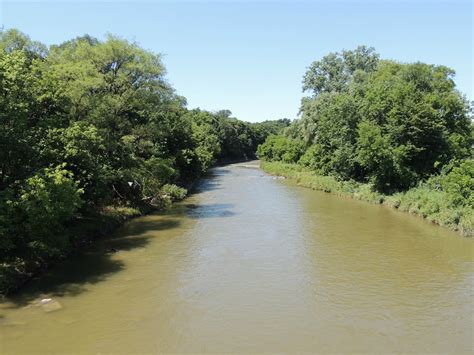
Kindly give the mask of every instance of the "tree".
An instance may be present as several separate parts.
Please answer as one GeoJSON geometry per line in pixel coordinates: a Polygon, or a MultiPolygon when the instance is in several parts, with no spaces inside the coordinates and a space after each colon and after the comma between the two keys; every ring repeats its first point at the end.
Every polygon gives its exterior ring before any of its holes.
{"type": "Polygon", "coordinates": [[[446,67],[430,65],[421,63],[407,64],[400,64],[392,62],[383,62],[375,73],[369,77],[365,87],[365,94],[360,103],[361,116],[379,126],[382,134],[389,143],[394,161],[406,170],[398,184],[398,188],[404,188],[412,186],[419,181],[440,170],[443,166],[453,159],[465,159],[472,143],[470,135],[470,119],[468,115],[469,106],[465,99],[455,90],[452,78],[454,72],[446,67]]]}
{"type": "Polygon", "coordinates": [[[372,47],[360,46],[353,51],[345,50],[341,52],[331,53],[325,56],[319,61],[314,61],[310,66],[306,72],[303,79],[303,91],[310,91],[314,97],[322,93],[341,92],[347,89],[349,83],[357,71],[362,71],[368,73],[373,72],[378,66],[379,56],[372,47]]]}
{"type": "MultiPolygon", "coordinates": [[[[312,96],[303,98],[301,108],[301,117],[285,130],[286,137],[304,142],[306,151],[299,162],[323,175],[333,175],[343,180],[353,179],[364,182],[372,182],[377,190],[388,193],[410,188],[438,173],[451,163],[463,161],[472,155],[473,136],[469,102],[456,90],[453,79],[454,71],[446,67],[419,63],[405,64],[379,59],[373,48],[359,47],[355,50],[330,54],[313,63],[304,76],[303,90],[312,92],[312,96]]],[[[279,156],[272,157],[273,152],[262,152],[267,159],[282,160],[279,156]]],[[[268,148],[275,143],[271,137],[262,147],[268,148]]]]}
{"type": "Polygon", "coordinates": [[[282,161],[286,163],[296,163],[304,153],[304,146],[302,142],[297,140],[292,139],[281,135],[272,135],[267,138],[264,144],[259,146],[257,152],[259,158],[263,160],[274,161],[282,161]]]}

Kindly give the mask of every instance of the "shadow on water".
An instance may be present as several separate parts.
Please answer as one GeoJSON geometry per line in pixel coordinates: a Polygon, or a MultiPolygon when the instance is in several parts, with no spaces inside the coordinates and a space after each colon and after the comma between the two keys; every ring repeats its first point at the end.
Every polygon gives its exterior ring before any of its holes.
{"type": "Polygon", "coordinates": [[[208,178],[201,180],[193,190],[192,193],[194,194],[198,194],[202,192],[217,190],[221,189],[221,184],[216,181],[212,178],[208,178]]]}
{"type": "Polygon", "coordinates": [[[211,172],[210,176],[222,176],[230,173],[231,171],[232,170],[221,168],[216,168],[211,172]]]}
{"type": "Polygon", "coordinates": [[[189,204],[185,205],[187,212],[188,216],[194,219],[209,218],[224,217],[228,217],[236,215],[236,213],[230,210],[235,206],[233,204],[225,203],[218,203],[214,204],[201,204],[197,205],[193,204],[189,204]]]}
{"type": "Polygon", "coordinates": [[[115,253],[145,247],[153,237],[150,232],[171,229],[178,227],[180,223],[177,219],[167,219],[160,220],[142,220],[126,224],[110,236],[99,240],[95,243],[82,251],[70,256],[66,260],[59,262],[44,274],[31,280],[27,285],[16,294],[5,299],[12,305],[6,308],[21,307],[43,298],[50,298],[66,296],[75,296],[87,291],[87,285],[95,284],[105,280],[113,274],[123,270],[126,266],[122,261],[114,258],[115,253]]]}
{"type": "Polygon", "coordinates": [[[191,194],[198,194],[203,192],[217,190],[221,189],[221,185],[217,180],[216,182],[216,178],[218,175],[214,172],[216,171],[211,171],[204,177],[199,180],[194,186],[191,190],[191,194]]]}
{"type": "Polygon", "coordinates": [[[191,194],[198,194],[203,192],[217,190],[221,189],[221,184],[217,181],[217,177],[226,175],[232,172],[231,170],[220,167],[216,167],[207,172],[205,176],[200,179],[194,186],[191,190],[191,194]]]}

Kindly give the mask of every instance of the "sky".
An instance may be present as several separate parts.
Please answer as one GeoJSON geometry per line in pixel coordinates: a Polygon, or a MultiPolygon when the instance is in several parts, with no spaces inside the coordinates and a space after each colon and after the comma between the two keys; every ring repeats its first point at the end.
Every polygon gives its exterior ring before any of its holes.
{"type": "Polygon", "coordinates": [[[252,122],[286,117],[292,119],[297,117],[302,96],[302,78],[308,66],[330,52],[354,48],[362,44],[373,46],[382,58],[408,62],[422,61],[427,63],[445,65],[456,70],[456,86],[470,100],[474,100],[473,85],[473,6],[471,0],[358,0],[270,1],[266,0],[242,1],[169,1],[160,0],[124,1],[102,1],[82,0],[44,1],[0,0],[0,23],[5,28],[17,28],[31,37],[48,45],[56,44],[87,33],[103,40],[108,32],[136,42],[146,49],[163,54],[163,61],[167,69],[167,79],[179,94],[187,98],[188,107],[210,110],[230,109],[236,118],[252,122]]]}

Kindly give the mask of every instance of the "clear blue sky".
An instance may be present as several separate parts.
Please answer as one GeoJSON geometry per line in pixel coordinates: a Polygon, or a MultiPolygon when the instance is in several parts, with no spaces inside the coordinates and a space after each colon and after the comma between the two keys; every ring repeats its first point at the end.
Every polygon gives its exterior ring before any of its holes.
{"type": "Polygon", "coordinates": [[[5,28],[17,28],[45,44],[55,44],[86,33],[101,38],[109,32],[130,40],[134,40],[147,49],[164,54],[164,62],[168,70],[167,78],[180,94],[188,98],[188,108],[199,107],[210,110],[230,109],[236,117],[250,121],[256,121],[286,117],[296,117],[302,95],[301,82],[305,70],[312,61],[320,58],[329,52],[355,48],[359,44],[373,45],[382,57],[407,62],[419,61],[446,65],[456,70],[456,82],[460,91],[473,101],[473,8],[470,0],[428,0],[288,1],[113,1],[12,1],[0,0],[0,21],[5,28]]]}

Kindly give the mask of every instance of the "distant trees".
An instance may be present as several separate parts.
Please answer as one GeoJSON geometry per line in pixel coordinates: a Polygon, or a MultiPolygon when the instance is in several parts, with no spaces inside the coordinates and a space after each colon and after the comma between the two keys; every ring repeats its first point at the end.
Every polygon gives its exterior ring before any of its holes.
{"type": "Polygon", "coordinates": [[[305,151],[303,142],[280,135],[270,135],[264,143],[258,147],[257,154],[261,157],[265,157],[265,159],[277,161],[282,161],[287,163],[291,163],[299,160],[305,151]]]}
{"type": "Polygon", "coordinates": [[[446,67],[421,63],[405,64],[379,59],[373,48],[359,47],[355,50],[330,54],[312,64],[304,76],[303,89],[312,95],[303,99],[301,109],[302,117],[285,130],[286,137],[270,137],[259,149],[259,157],[269,160],[284,160],[285,150],[295,158],[291,162],[298,162],[324,175],[333,175],[341,179],[350,179],[372,183],[377,190],[388,193],[410,188],[434,174],[442,172],[444,167],[458,165],[472,157],[472,125],[469,102],[456,90],[453,79],[454,71],[446,67]],[[300,156],[291,154],[294,149],[296,139],[305,144],[305,152],[300,156]],[[280,153],[276,155],[271,152],[277,141],[280,153]]]}

